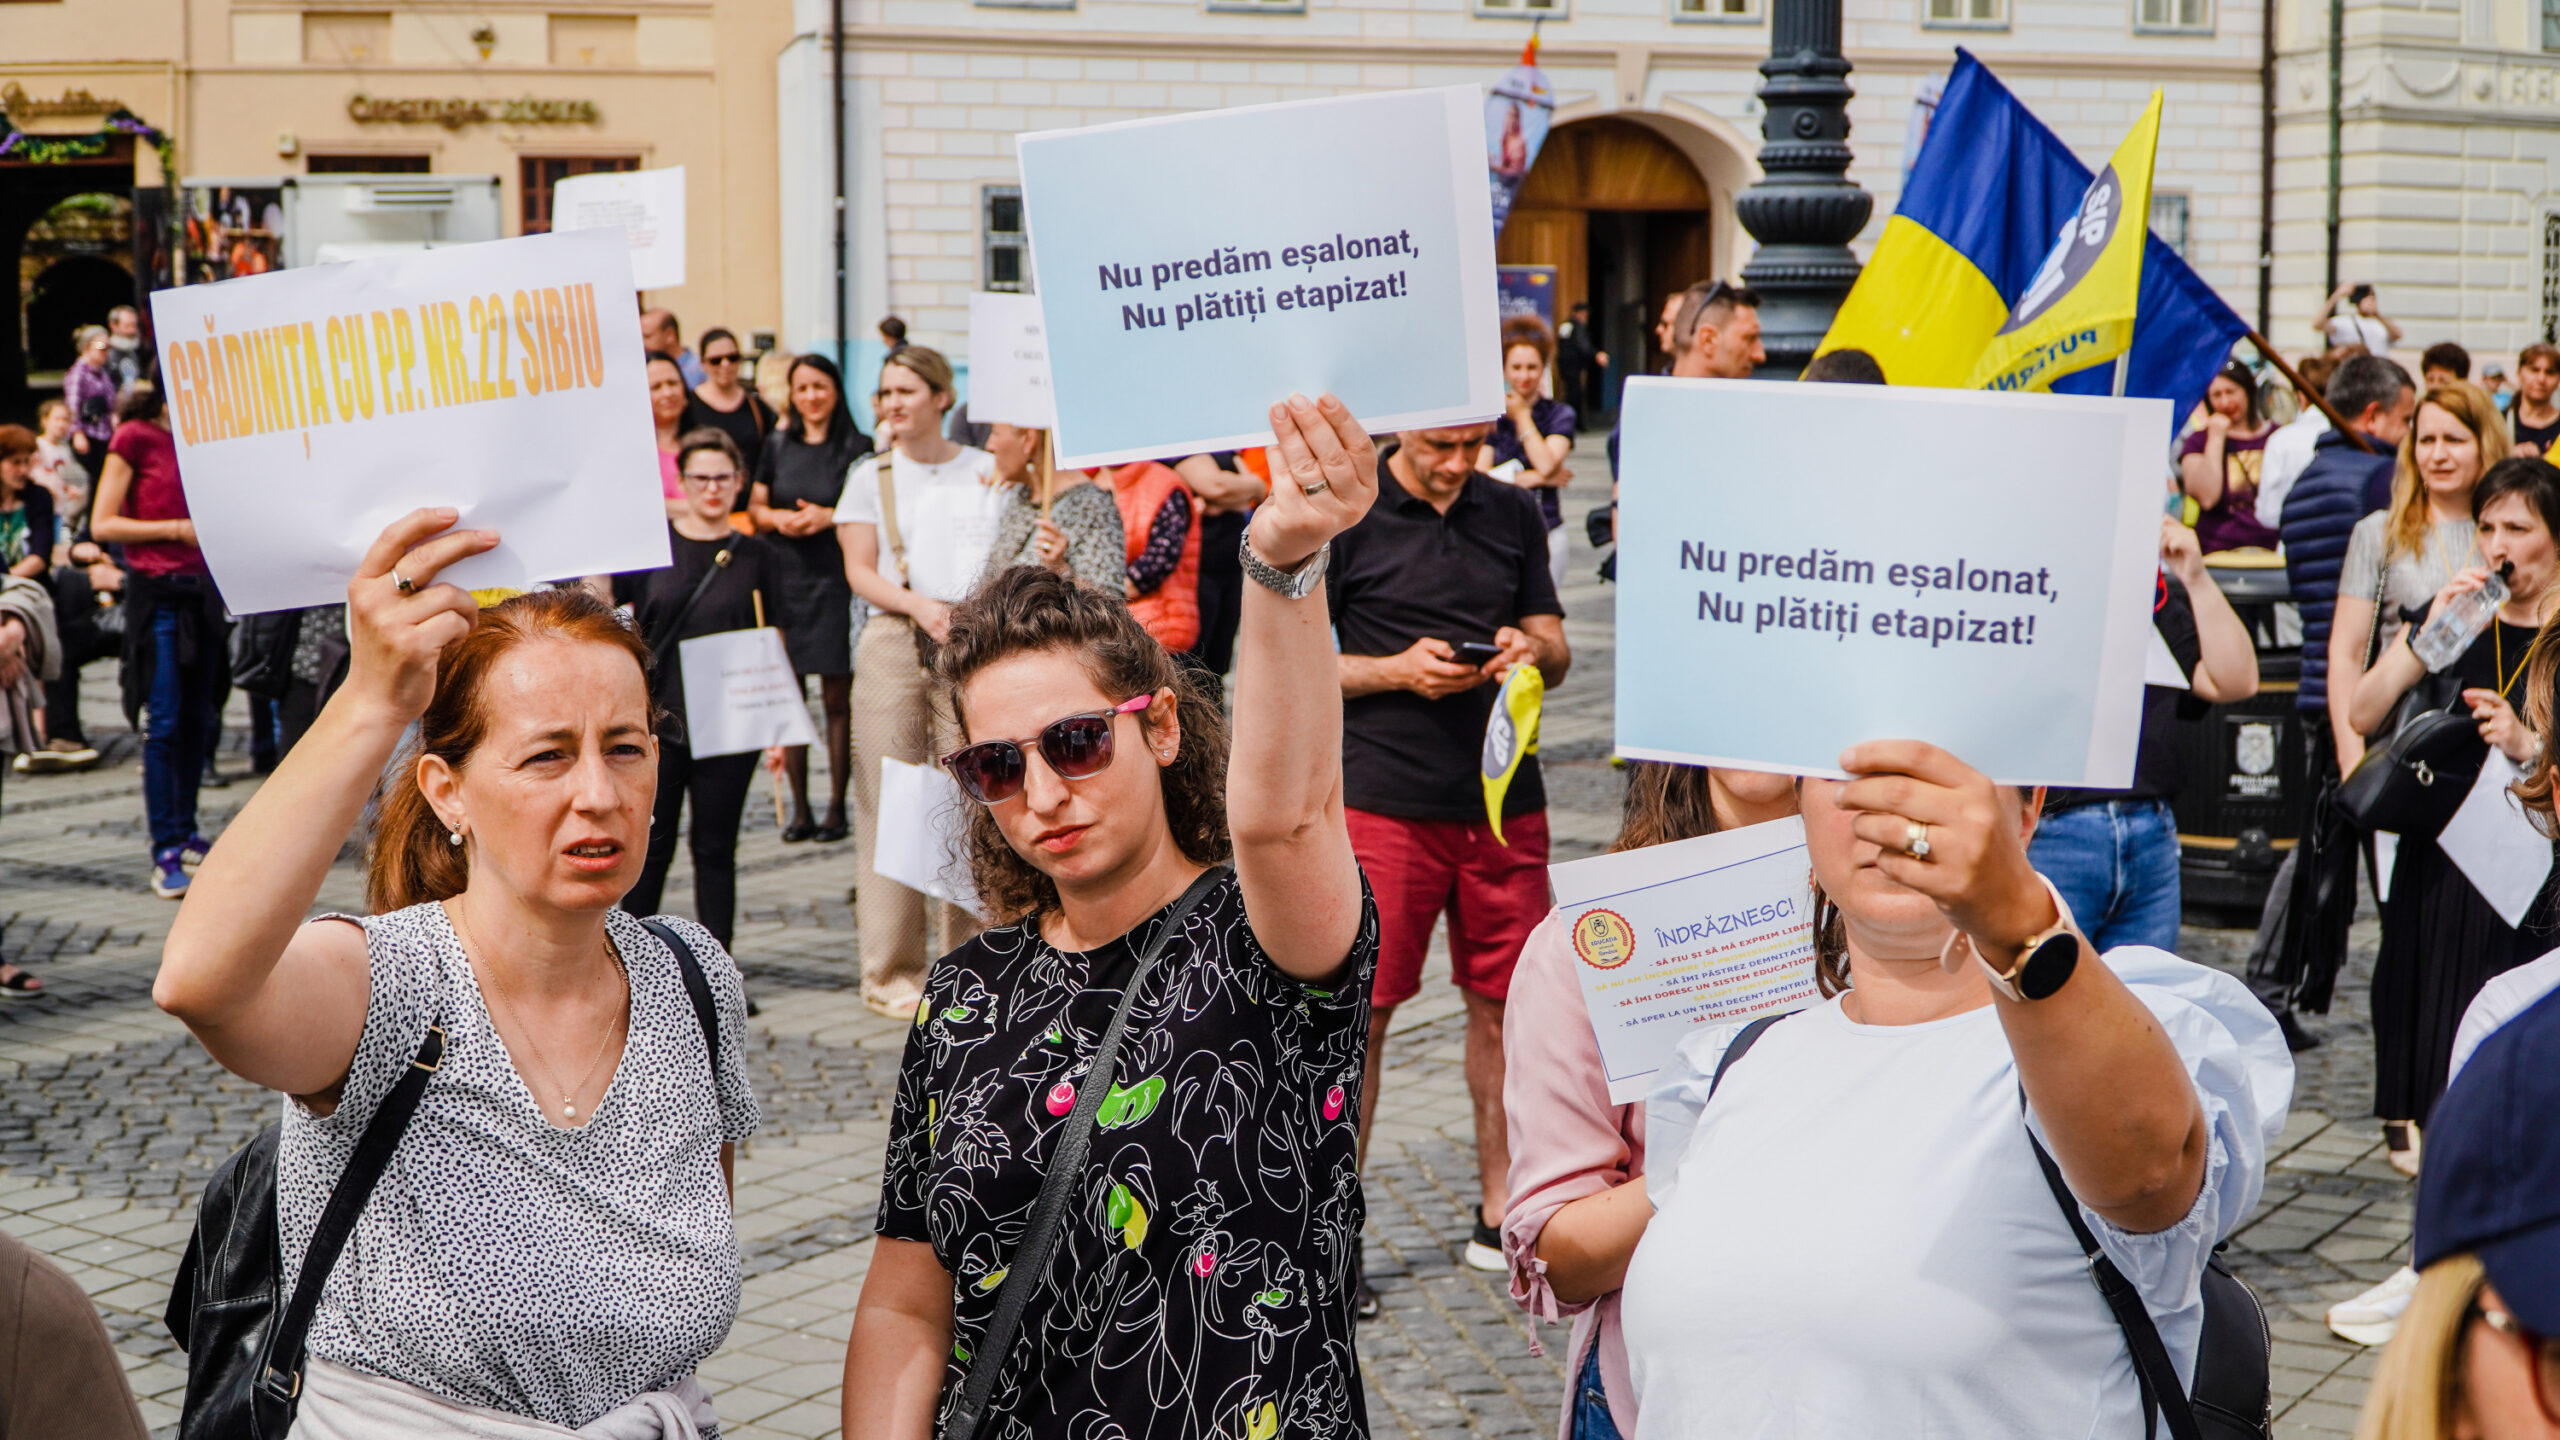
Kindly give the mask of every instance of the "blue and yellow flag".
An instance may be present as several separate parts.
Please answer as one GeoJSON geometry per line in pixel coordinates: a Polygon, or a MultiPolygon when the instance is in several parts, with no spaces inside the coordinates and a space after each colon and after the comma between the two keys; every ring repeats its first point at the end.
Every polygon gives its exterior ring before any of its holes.
{"type": "MultiPolygon", "coordinates": [[[[2093,180],[2090,171],[1973,56],[1961,50],[1899,204],[1821,349],[1863,348],[1875,355],[1892,383],[1962,388],[2039,273],[2065,220],[2077,214],[2093,180]]],[[[2197,400],[2248,327],[2175,253],[2146,228],[2138,314],[2132,328],[2126,394],[2169,399],[2181,409],[2197,400]]],[[[2098,366],[2062,376],[2050,388],[2061,393],[2109,394],[2113,367],[2098,366]]]]}
{"type": "Polygon", "coordinates": [[[2059,377],[2114,359],[2128,350],[2138,312],[2142,259],[2163,95],[2156,90],[2146,111],[2084,194],[2034,278],[2013,306],[2009,318],[1976,363],[1968,386],[2006,391],[2047,391],[2059,377]]]}

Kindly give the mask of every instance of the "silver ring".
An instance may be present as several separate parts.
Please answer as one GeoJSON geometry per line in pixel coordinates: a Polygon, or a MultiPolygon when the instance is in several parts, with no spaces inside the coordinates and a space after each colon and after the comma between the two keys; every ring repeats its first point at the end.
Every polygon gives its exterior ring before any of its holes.
{"type": "Polygon", "coordinates": [[[1908,857],[1917,860],[1926,860],[1933,851],[1928,836],[1929,826],[1922,822],[1908,821],[1907,825],[1904,852],[1908,857]]]}
{"type": "Polygon", "coordinates": [[[403,596],[413,595],[417,591],[414,583],[403,576],[395,569],[391,574],[396,590],[403,596]]]}
{"type": "Polygon", "coordinates": [[[1325,493],[1330,489],[1329,482],[1319,481],[1314,484],[1300,486],[1302,493],[1311,497],[1325,493]]]}

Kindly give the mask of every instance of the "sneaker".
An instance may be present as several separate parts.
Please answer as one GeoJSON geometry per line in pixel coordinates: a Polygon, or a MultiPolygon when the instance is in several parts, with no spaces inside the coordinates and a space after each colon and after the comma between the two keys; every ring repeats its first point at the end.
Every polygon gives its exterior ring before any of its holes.
{"type": "Polygon", "coordinates": [[[74,772],[88,769],[98,762],[100,754],[96,749],[65,740],[50,741],[46,749],[21,755],[16,762],[16,768],[22,773],[45,774],[74,772]]]}
{"type": "Polygon", "coordinates": [[[190,872],[199,867],[209,853],[211,842],[199,834],[191,836],[179,849],[181,862],[190,872]]]}
{"type": "Polygon", "coordinates": [[[200,787],[208,789],[226,789],[233,783],[231,778],[209,763],[200,779],[200,787]]]}
{"type": "Polygon", "coordinates": [[[31,752],[20,752],[15,755],[12,765],[13,771],[18,774],[27,774],[32,773],[31,758],[31,752]]]}
{"type": "Polygon", "coordinates": [[[1469,1268],[1487,1272],[1502,1272],[1507,1270],[1507,1262],[1504,1255],[1499,1230],[1483,1223],[1480,1216],[1474,1222],[1472,1233],[1464,1252],[1463,1261],[1469,1268]]]}
{"type": "Polygon", "coordinates": [[[2325,1315],[2328,1328],[2343,1338],[2360,1345],[2376,1347],[2388,1344],[2413,1296],[2419,1277],[2414,1269],[2404,1266],[2379,1284],[2350,1299],[2332,1306],[2325,1315]]]}
{"type": "Polygon", "coordinates": [[[183,899],[189,887],[190,879],[183,862],[183,851],[177,847],[157,853],[155,857],[155,875],[152,881],[152,892],[161,898],[176,900],[183,899]]]}

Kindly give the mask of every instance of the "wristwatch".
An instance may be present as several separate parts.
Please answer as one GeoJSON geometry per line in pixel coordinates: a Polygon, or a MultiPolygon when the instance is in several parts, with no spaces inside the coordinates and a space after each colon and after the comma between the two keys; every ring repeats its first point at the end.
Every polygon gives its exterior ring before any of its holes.
{"type": "Polygon", "coordinates": [[[2053,901],[2058,916],[2055,923],[2024,941],[2016,958],[2005,972],[1994,967],[1974,946],[1962,930],[1951,936],[1941,954],[1942,967],[1952,975],[1963,962],[1958,946],[1971,953],[1994,990],[2012,1001],[2034,1001],[2049,997],[2063,988],[2076,968],[2083,939],[2066,902],[2051,881],[2038,872],[2037,877],[2053,901]]]}
{"type": "Polygon", "coordinates": [[[1331,547],[1329,540],[1293,571],[1284,571],[1268,563],[1253,551],[1249,529],[1240,540],[1239,557],[1243,574],[1286,599],[1295,600],[1305,598],[1325,576],[1331,547]]]}

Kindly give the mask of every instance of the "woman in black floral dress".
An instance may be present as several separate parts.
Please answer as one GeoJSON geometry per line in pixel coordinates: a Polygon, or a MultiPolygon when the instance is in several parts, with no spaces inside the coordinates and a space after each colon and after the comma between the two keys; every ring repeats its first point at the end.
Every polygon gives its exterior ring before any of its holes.
{"type": "Polygon", "coordinates": [[[972,1364],[1001,1367],[980,1436],[1115,1440],[1366,1435],[1351,1308],[1362,1205],[1355,1143],[1377,922],[1344,830],[1340,779],[1341,699],[1320,585],[1290,599],[1288,576],[1322,573],[1329,540],[1364,515],[1376,493],[1374,448],[1349,411],[1331,396],[1273,407],[1283,478],[1247,533],[1252,555],[1286,575],[1247,590],[1238,659],[1233,761],[1215,693],[1194,687],[1116,599],[1028,566],[1004,572],[958,609],[936,669],[969,742],[944,761],[978,806],[970,839],[979,896],[1001,922],[934,965],[901,1068],[875,1247],[847,1354],[843,1424],[847,1436],[920,1440],[943,1433],[972,1364]],[[1193,882],[1227,860],[1136,998],[1118,1064],[1049,1262],[1007,1353],[977,1354],[1067,1116],[1139,956],[1193,882]]]}

